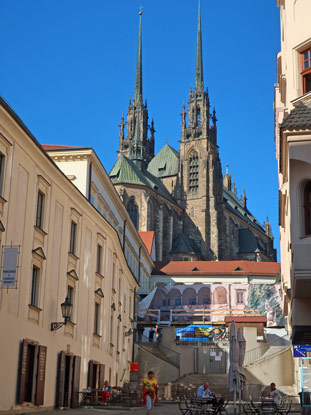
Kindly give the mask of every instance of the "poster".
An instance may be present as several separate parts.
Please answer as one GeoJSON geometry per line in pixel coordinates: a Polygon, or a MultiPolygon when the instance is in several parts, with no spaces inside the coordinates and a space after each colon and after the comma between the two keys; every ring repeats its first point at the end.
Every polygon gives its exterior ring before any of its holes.
{"type": "Polygon", "coordinates": [[[17,267],[18,251],[18,247],[4,247],[3,250],[3,263],[2,272],[1,287],[4,288],[16,288],[17,280],[17,267]]]}

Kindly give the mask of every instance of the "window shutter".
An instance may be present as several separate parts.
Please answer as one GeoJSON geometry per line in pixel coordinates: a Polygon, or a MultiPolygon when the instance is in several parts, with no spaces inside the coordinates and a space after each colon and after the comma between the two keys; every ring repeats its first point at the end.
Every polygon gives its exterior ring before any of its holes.
{"type": "Polygon", "coordinates": [[[18,403],[21,404],[24,402],[25,392],[26,375],[27,361],[28,346],[29,342],[27,340],[23,340],[21,347],[21,354],[20,367],[19,382],[19,386],[18,403]]]}
{"type": "Polygon", "coordinates": [[[72,407],[76,409],[79,405],[79,395],[80,377],[81,357],[79,356],[74,356],[73,361],[73,372],[72,391],[72,407]]]}
{"type": "Polygon", "coordinates": [[[104,364],[100,364],[99,367],[99,380],[98,387],[101,391],[103,389],[104,383],[105,370],[105,366],[104,364]]]}
{"type": "Polygon", "coordinates": [[[43,405],[44,401],[44,395],[45,377],[46,365],[47,347],[45,346],[41,346],[40,344],[39,348],[38,359],[38,363],[37,382],[36,393],[35,404],[38,405],[43,405]]]}
{"type": "Polygon", "coordinates": [[[66,357],[65,352],[61,352],[59,355],[58,377],[57,387],[57,391],[56,406],[59,407],[63,405],[64,396],[63,396],[65,376],[65,361],[66,357]]]}
{"type": "Polygon", "coordinates": [[[92,388],[93,372],[94,368],[94,364],[93,360],[90,360],[89,363],[88,380],[88,387],[92,388]]]}

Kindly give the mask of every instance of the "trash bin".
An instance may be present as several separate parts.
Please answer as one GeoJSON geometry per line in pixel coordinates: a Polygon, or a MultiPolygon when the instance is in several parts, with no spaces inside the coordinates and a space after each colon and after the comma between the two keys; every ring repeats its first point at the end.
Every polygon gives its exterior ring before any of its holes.
{"type": "Polygon", "coordinates": [[[300,405],[303,406],[307,405],[311,405],[311,401],[310,398],[311,392],[299,392],[300,401],[300,405]]]}

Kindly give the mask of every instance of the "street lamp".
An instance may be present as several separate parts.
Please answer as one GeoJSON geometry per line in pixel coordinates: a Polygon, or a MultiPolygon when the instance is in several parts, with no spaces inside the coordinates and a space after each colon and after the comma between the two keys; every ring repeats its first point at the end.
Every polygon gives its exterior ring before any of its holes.
{"type": "Polygon", "coordinates": [[[61,305],[61,309],[63,318],[64,318],[64,322],[52,322],[51,325],[51,331],[53,331],[57,330],[63,326],[64,325],[66,325],[70,318],[72,311],[73,306],[70,301],[68,297],[68,295],[65,300],[61,305]]]}

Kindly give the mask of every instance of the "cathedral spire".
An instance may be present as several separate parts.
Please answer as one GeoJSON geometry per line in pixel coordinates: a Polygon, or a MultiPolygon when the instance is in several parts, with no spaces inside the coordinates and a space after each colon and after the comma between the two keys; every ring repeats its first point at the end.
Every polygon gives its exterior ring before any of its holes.
{"type": "Polygon", "coordinates": [[[139,13],[140,17],[139,27],[139,31],[138,48],[137,53],[136,74],[135,83],[134,98],[134,103],[137,104],[138,102],[142,102],[142,41],[141,24],[141,20],[142,12],[140,11],[139,13]]]}
{"type": "Polygon", "coordinates": [[[196,57],[196,61],[195,82],[195,92],[200,92],[202,91],[204,87],[203,76],[203,69],[202,48],[202,44],[201,23],[201,15],[200,4],[200,0],[199,0],[198,17],[197,41],[196,57]]]}

